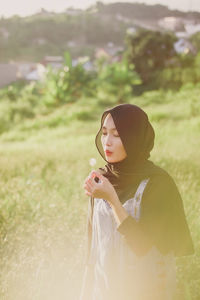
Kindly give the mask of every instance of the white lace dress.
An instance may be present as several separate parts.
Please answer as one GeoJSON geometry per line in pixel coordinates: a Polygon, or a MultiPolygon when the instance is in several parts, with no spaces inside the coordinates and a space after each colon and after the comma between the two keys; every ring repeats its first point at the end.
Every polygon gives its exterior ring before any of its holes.
{"type": "MultiPolygon", "coordinates": [[[[103,199],[95,198],[94,203],[92,235],[90,258],[90,262],[94,267],[94,283],[92,289],[92,300],[163,300],[172,300],[175,292],[176,284],[176,267],[174,254],[172,252],[165,256],[160,253],[156,247],[152,247],[146,255],[140,257],[136,256],[126,243],[123,236],[118,231],[116,222],[111,208],[107,202],[103,199]]],[[[130,215],[138,221],[140,217],[140,211],[143,192],[150,178],[142,180],[135,194],[122,205],[130,215]]]]}

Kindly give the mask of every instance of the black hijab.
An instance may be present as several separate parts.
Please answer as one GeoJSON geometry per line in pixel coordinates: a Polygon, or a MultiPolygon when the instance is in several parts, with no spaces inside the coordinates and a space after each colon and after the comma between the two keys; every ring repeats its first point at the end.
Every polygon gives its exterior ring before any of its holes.
{"type": "Polygon", "coordinates": [[[99,168],[97,171],[107,178],[111,182],[115,189],[121,202],[125,202],[128,198],[136,189],[141,180],[147,178],[152,175],[160,173],[160,168],[148,159],[150,156],[150,152],[153,148],[155,135],[154,130],[149,121],[147,114],[138,106],[130,104],[121,104],[104,111],[101,118],[101,126],[96,136],[95,140],[96,146],[100,154],[107,163],[104,168],[99,168]],[[127,154],[126,158],[119,162],[109,163],[106,159],[101,141],[102,127],[106,116],[110,113],[127,154]]]}

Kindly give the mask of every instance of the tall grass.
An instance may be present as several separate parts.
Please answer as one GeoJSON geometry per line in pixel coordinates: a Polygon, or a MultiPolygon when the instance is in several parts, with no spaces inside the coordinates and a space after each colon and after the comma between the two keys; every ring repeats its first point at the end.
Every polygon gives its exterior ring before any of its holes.
{"type": "MultiPolygon", "coordinates": [[[[1,135],[0,160],[1,167],[0,178],[1,207],[0,220],[0,250],[1,256],[0,269],[0,299],[13,300],[77,299],[82,279],[86,247],[86,221],[88,202],[88,198],[84,193],[82,186],[84,180],[90,171],[89,159],[94,156],[97,160],[97,167],[105,164],[95,147],[94,138],[99,127],[101,114],[105,108],[115,105],[111,100],[108,104],[100,99],[83,99],[75,104],[62,106],[45,116],[39,116],[18,124],[1,135]]],[[[200,166],[199,155],[200,141],[199,137],[200,123],[200,114],[197,113],[200,108],[197,98],[199,94],[199,88],[182,90],[178,93],[149,92],[142,96],[128,99],[129,103],[140,105],[148,114],[156,133],[155,145],[151,155],[151,159],[170,173],[177,184],[182,196],[187,217],[196,249],[195,255],[177,259],[178,287],[177,299],[186,300],[200,300],[200,240],[200,221],[198,212],[200,207],[200,183],[199,172],[200,166]]],[[[109,99],[104,94],[104,100],[109,99]]]]}

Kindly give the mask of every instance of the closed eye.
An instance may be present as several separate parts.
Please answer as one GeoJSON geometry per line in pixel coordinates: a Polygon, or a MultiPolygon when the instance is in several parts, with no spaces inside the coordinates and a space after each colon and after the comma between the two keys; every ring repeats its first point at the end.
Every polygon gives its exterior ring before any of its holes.
{"type": "MultiPolygon", "coordinates": [[[[103,132],[102,131],[102,135],[107,135],[107,133],[103,132]]],[[[114,135],[115,137],[119,137],[119,135],[114,135]]]]}

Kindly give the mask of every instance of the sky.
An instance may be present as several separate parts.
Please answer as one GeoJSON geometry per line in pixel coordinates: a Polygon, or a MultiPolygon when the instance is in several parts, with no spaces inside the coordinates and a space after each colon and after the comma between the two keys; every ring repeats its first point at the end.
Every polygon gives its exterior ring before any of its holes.
{"type": "MultiPolygon", "coordinates": [[[[0,16],[8,17],[16,14],[22,16],[31,15],[43,8],[49,11],[59,12],[63,11],[67,8],[71,7],[84,9],[94,4],[95,4],[96,0],[28,0],[30,1],[24,0],[19,0],[15,1],[11,0],[0,0],[0,16]]],[[[157,4],[167,5],[170,9],[178,9],[184,11],[200,11],[200,0],[134,0],[104,0],[100,2],[106,3],[121,2],[134,2],[145,3],[150,5],[157,4]]]]}

